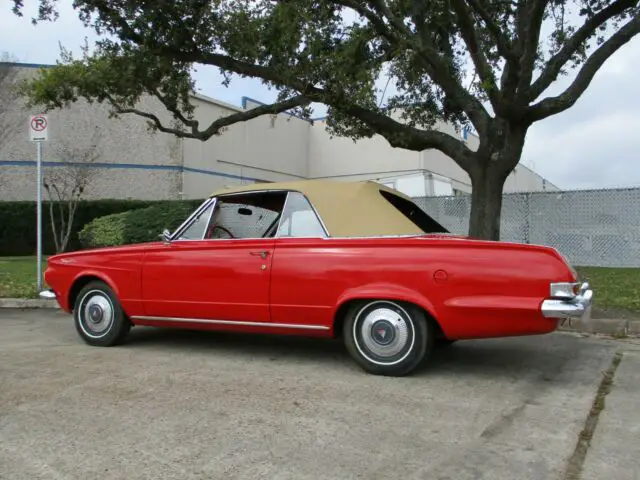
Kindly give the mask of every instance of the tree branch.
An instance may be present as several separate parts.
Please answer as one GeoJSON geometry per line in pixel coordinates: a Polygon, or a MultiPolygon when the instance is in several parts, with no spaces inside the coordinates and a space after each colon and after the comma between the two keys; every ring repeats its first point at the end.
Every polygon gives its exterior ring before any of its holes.
{"type": "MultiPolygon", "coordinates": [[[[368,0],[375,11],[369,10],[355,0],[333,0],[335,4],[353,9],[371,21],[377,33],[382,36],[393,45],[416,51],[427,72],[458,104],[467,114],[480,134],[486,130],[490,117],[481,102],[464,89],[441,58],[433,45],[425,45],[420,41],[414,42],[416,38],[381,0],[368,0]],[[398,36],[384,22],[385,17],[402,35],[398,36]]],[[[122,38],[148,49],[151,54],[171,59],[178,58],[184,62],[216,66],[230,72],[255,78],[260,78],[279,86],[293,89],[307,96],[314,95],[314,100],[342,110],[342,104],[335,101],[336,96],[307,82],[267,67],[237,60],[224,54],[178,49],[165,44],[152,44],[132,29],[124,18],[104,1],[98,1],[96,6],[103,15],[116,25],[122,38]]],[[[148,117],[162,132],[175,133],[175,129],[168,129],[152,118],[148,117]]],[[[138,113],[133,109],[129,109],[131,113],[138,113]]]]}
{"type": "Polygon", "coordinates": [[[224,128],[234,124],[247,121],[268,114],[277,114],[293,108],[311,103],[311,100],[302,95],[299,95],[286,100],[267,105],[263,105],[244,112],[240,112],[214,120],[205,130],[200,130],[193,123],[186,125],[190,127],[190,131],[185,131],[175,128],[165,126],[159,118],[154,114],[134,108],[120,107],[112,98],[110,101],[117,113],[122,114],[131,113],[150,120],[159,131],[172,134],[182,138],[191,138],[204,141],[219,133],[224,128]]]}
{"type": "Polygon", "coordinates": [[[56,251],[57,252],[59,251],[57,231],[55,219],[54,208],[54,200],[50,190],[49,184],[45,183],[45,189],[47,192],[49,199],[49,213],[51,225],[56,251]]]}
{"type": "MultiPolygon", "coordinates": [[[[539,39],[545,11],[549,0],[531,0],[521,4],[518,14],[517,28],[518,42],[518,49],[521,54],[519,62],[520,66],[520,77],[518,81],[517,88],[518,92],[523,92],[530,86],[533,73],[535,66],[535,61],[538,50],[539,39]]],[[[525,104],[528,105],[528,102],[525,94],[525,104]]]]}
{"type": "MultiPolygon", "coordinates": [[[[121,38],[148,49],[151,54],[161,56],[168,59],[179,59],[184,62],[216,66],[224,70],[240,75],[263,79],[281,87],[288,87],[305,94],[308,90],[317,93],[322,92],[308,82],[304,82],[294,78],[290,78],[286,75],[273,69],[251,63],[237,60],[225,54],[198,51],[194,49],[186,50],[175,48],[165,44],[159,44],[148,41],[136,32],[118,12],[104,1],[97,1],[96,6],[102,14],[116,24],[120,32],[121,38]]],[[[346,5],[347,0],[341,0],[343,5],[351,7],[351,5],[346,5]]]]}
{"type": "Polygon", "coordinates": [[[409,28],[404,23],[402,18],[400,18],[394,14],[385,2],[385,0],[367,0],[370,5],[384,18],[386,18],[396,31],[400,33],[407,38],[413,37],[413,35],[409,28]]]}
{"type": "Polygon", "coordinates": [[[563,67],[572,57],[583,43],[585,41],[596,32],[597,29],[613,17],[622,13],[627,9],[635,6],[639,2],[636,0],[617,0],[593,16],[584,23],[565,44],[562,49],[551,58],[548,62],[542,73],[529,89],[527,96],[529,102],[533,101],[541,95],[556,79],[563,67]]]}
{"type": "Polygon", "coordinates": [[[544,99],[537,104],[531,107],[527,116],[530,121],[537,121],[561,112],[573,106],[578,99],[587,88],[595,75],[607,59],[611,57],[615,52],[627,43],[636,35],[640,32],[640,16],[636,16],[613,35],[595,51],[583,65],[573,82],[561,95],[544,99]]]}
{"type": "MultiPolygon", "coordinates": [[[[332,0],[335,4],[350,8],[370,21],[376,32],[390,43],[398,48],[415,52],[426,73],[449,95],[468,116],[479,132],[484,132],[489,119],[489,115],[482,103],[467,91],[455,77],[432,43],[423,38],[418,37],[406,27],[401,18],[397,17],[382,0],[368,0],[367,2],[374,10],[367,8],[356,0],[332,0]],[[389,26],[384,20],[388,20],[389,26]]],[[[325,99],[321,101],[342,110],[341,105],[333,104],[325,99]]]]}
{"type": "MultiPolygon", "coordinates": [[[[471,152],[464,144],[451,135],[435,131],[424,131],[395,121],[383,114],[352,104],[350,99],[339,93],[320,88],[307,81],[294,77],[286,72],[248,62],[242,61],[220,53],[204,52],[192,47],[187,49],[163,43],[158,43],[137,33],[120,14],[105,1],[97,0],[93,3],[104,18],[108,18],[117,29],[120,38],[142,47],[150,54],[171,60],[178,59],[182,62],[216,66],[224,70],[240,75],[263,79],[277,86],[295,90],[301,94],[287,101],[261,107],[216,120],[203,132],[189,124],[191,131],[187,132],[165,126],[156,115],[133,108],[125,108],[112,101],[117,113],[132,113],[148,119],[158,130],[184,138],[207,139],[226,126],[270,113],[278,113],[293,107],[314,102],[321,102],[368,123],[372,130],[383,136],[394,146],[416,149],[435,148],[461,162],[462,167],[471,152]]],[[[460,106],[467,114],[479,132],[485,131],[490,119],[489,115],[481,102],[466,91],[450,70],[445,60],[439,56],[437,49],[430,42],[425,46],[381,0],[368,0],[371,10],[351,0],[333,0],[337,4],[358,11],[371,21],[377,33],[389,41],[394,46],[415,51],[423,61],[426,71],[460,106]],[[390,22],[390,27],[384,22],[385,18],[390,22]]]]}
{"type": "Polygon", "coordinates": [[[488,96],[495,113],[502,113],[502,103],[496,83],[494,73],[483,52],[475,29],[474,20],[466,4],[465,0],[451,0],[452,5],[457,17],[461,35],[468,49],[476,70],[488,96]]]}
{"type": "Polygon", "coordinates": [[[394,120],[388,116],[356,105],[346,104],[341,110],[350,115],[364,121],[371,130],[385,138],[392,147],[403,148],[415,151],[430,149],[436,149],[450,157],[466,171],[471,167],[470,157],[474,152],[467,147],[464,143],[449,134],[435,130],[422,130],[394,120]]]}
{"type": "MultiPolygon", "coordinates": [[[[348,99],[343,98],[339,100],[335,103],[341,103],[341,110],[350,115],[367,123],[374,133],[381,135],[394,147],[406,148],[414,150],[437,149],[454,159],[464,169],[469,168],[467,157],[474,153],[461,142],[454,137],[446,133],[437,131],[426,131],[398,122],[385,115],[372,110],[349,103],[348,99]]],[[[156,115],[133,108],[121,108],[116,104],[112,104],[118,113],[131,113],[150,120],[158,130],[175,135],[182,138],[192,138],[205,141],[225,127],[267,114],[279,113],[295,106],[319,100],[324,94],[321,90],[320,93],[312,93],[307,97],[301,95],[285,101],[258,107],[245,112],[240,112],[214,121],[206,130],[186,132],[181,130],[165,126],[156,115]]]]}
{"type": "MultiPolygon", "coordinates": [[[[270,68],[243,62],[222,54],[194,52],[179,52],[165,46],[158,46],[154,53],[171,57],[178,56],[185,61],[216,66],[240,75],[262,78],[277,85],[295,89],[315,101],[323,103],[343,111],[344,99],[324,90],[298,79],[290,78],[270,68]]],[[[490,117],[488,113],[479,101],[464,89],[460,83],[449,73],[447,67],[438,59],[436,50],[432,49],[428,57],[422,57],[426,63],[426,69],[433,79],[441,85],[444,90],[453,95],[459,100],[476,128],[480,133],[485,131],[490,117]],[[428,59],[435,59],[432,65],[428,59]]]]}
{"type": "Polygon", "coordinates": [[[187,118],[180,110],[177,106],[175,102],[169,102],[166,96],[165,96],[156,88],[153,92],[154,94],[161,102],[169,112],[173,114],[174,118],[175,118],[191,129],[197,131],[199,124],[198,120],[187,118]]]}
{"type": "Polygon", "coordinates": [[[481,134],[485,133],[490,119],[489,114],[481,102],[464,88],[451,72],[449,67],[441,59],[435,47],[430,44],[426,45],[423,43],[418,53],[421,62],[427,73],[457,105],[458,107],[466,113],[478,132],[481,134]]]}
{"type": "Polygon", "coordinates": [[[333,3],[349,8],[368,20],[374,28],[376,32],[382,36],[391,43],[397,43],[401,40],[395,36],[384,22],[384,20],[375,13],[356,0],[333,0],[333,3]]]}
{"type": "Polygon", "coordinates": [[[467,0],[467,3],[471,6],[484,22],[489,32],[495,41],[497,49],[501,56],[508,61],[517,61],[517,56],[514,51],[509,37],[505,35],[501,29],[486,9],[486,3],[482,0],[467,0]]]}

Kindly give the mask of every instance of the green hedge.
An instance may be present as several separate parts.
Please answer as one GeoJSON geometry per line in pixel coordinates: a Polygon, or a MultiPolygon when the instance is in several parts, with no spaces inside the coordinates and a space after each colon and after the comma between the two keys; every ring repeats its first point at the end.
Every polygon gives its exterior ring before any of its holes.
{"type": "Polygon", "coordinates": [[[98,218],[87,224],[79,233],[79,239],[83,248],[88,248],[123,245],[153,241],[158,241],[162,231],[167,227],[171,232],[182,223],[197,206],[201,202],[192,202],[186,201],[181,203],[161,204],[121,213],[114,214],[98,218]]]}
{"type": "MultiPolygon", "coordinates": [[[[17,202],[11,201],[9,202],[0,202],[0,256],[16,256],[35,255],[37,242],[36,233],[36,224],[37,218],[36,205],[35,201],[23,201],[17,202]]],[[[203,200],[167,201],[123,200],[82,200],[78,206],[67,251],[76,250],[82,248],[77,234],[88,223],[97,218],[112,214],[163,204],[186,204],[195,209],[203,200]]],[[[49,202],[45,201],[43,205],[43,253],[47,255],[54,254],[55,250],[49,214],[49,202]]]]}

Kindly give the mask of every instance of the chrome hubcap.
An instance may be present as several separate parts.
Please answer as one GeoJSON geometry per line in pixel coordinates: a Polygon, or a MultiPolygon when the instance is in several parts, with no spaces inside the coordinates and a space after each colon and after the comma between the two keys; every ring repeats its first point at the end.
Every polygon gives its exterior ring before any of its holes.
{"type": "Polygon", "coordinates": [[[378,320],[373,323],[370,334],[373,341],[378,345],[383,346],[387,346],[393,343],[394,339],[396,338],[395,329],[393,325],[389,321],[385,320],[378,320]]]}
{"type": "Polygon", "coordinates": [[[392,365],[400,362],[408,356],[414,344],[414,334],[413,325],[407,312],[399,306],[390,302],[374,302],[364,307],[359,313],[354,323],[354,336],[356,345],[361,354],[371,362],[382,365],[392,365]]]}
{"type": "Polygon", "coordinates": [[[111,301],[103,292],[97,291],[91,291],[86,294],[81,303],[80,310],[80,318],[83,329],[88,336],[100,336],[107,332],[113,321],[114,315],[113,306],[111,301]]]}

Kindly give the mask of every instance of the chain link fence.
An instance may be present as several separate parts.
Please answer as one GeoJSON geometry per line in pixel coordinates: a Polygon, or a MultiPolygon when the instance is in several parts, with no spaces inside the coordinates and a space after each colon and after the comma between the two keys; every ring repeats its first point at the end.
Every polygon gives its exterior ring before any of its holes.
{"type": "MultiPolygon", "coordinates": [[[[566,256],[573,265],[579,266],[640,267],[640,188],[622,189],[558,191],[504,194],[501,221],[501,240],[552,246],[566,256]]],[[[413,200],[430,215],[453,233],[467,234],[470,209],[470,195],[448,197],[418,197],[413,200]]]]}

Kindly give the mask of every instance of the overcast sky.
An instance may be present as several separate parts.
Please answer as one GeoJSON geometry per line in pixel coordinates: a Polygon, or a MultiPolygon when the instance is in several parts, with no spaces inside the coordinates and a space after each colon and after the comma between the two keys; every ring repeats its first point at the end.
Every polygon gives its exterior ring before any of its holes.
{"type": "MultiPolygon", "coordinates": [[[[598,73],[585,93],[575,106],[563,113],[547,119],[533,126],[528,135],[522,159],[523,163],[562,188],[598,188],[640,186],[640,97],[639,92],[640,38],[636,38],[612,56],[598,73]]],[[[8,52],[24,63],[53,64],[59,57],[59,42],[78,55],[85,36],[94,39],[91,31],[85,30],[72,9],[64,2],[58,22],[32,26],[29,21],[31,10],[25,10],[25,17],[19,18],[11,14],[9,2],[5,2],[0,11],[0,53],[8,52]]],[[[257,80],[235,79],[228,88],[221,85],[221,76],[212,68],[199,68],[196,75],[197,87],[201,93],[240,106],[241,96],[247,96],[262,101],[273,101],[275,94],[257,80]]],[[[550,93],[555,93],[571,79],[563,77],[550,93]]],[[[33,8],[34,2],[25,2],[33,8]]]]}

